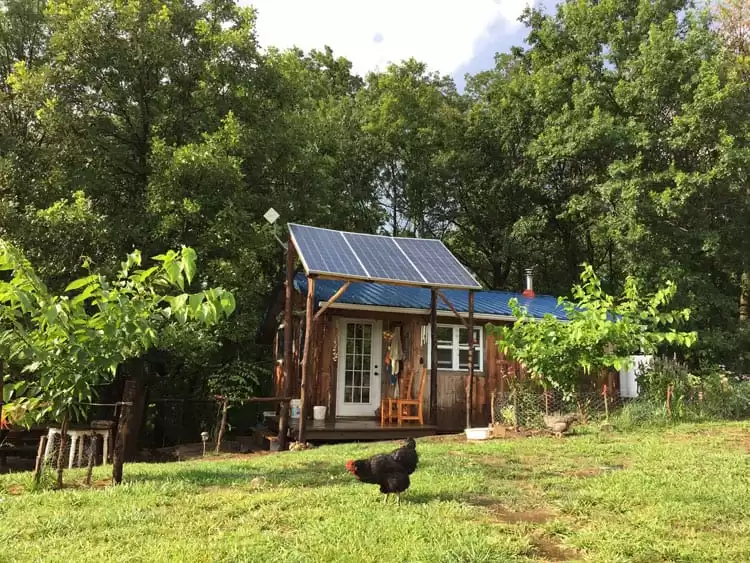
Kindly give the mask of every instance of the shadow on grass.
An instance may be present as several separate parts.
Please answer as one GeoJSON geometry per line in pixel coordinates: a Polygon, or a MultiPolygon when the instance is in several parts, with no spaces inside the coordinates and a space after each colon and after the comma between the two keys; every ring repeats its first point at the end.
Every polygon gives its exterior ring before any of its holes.
{"type": "Polygon", "coordinates": [[[202,487],[229,486],[250,486],[253,479],[264,478],[269,485],[306,488],[348,483],[352,480],[342,464],[317,461],[312,461],[289,467],[277,468],[233,465],[204,467],[190,466],[162,473],[135,469],[126,472],[126,481],[134,483],[183,482],[202,487]]]}

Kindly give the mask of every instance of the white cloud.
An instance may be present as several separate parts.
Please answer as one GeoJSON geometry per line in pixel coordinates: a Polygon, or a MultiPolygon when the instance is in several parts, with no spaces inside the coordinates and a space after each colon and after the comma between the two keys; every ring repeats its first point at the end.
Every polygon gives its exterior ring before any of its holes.
{"type": "Polygon", "coordinates": [[[443,0],[439,2],[424,0],[240,0],[245,5],[253,5],[258,11],[257,32],[261,45],[285,48],[295,46],[308,50],[329,45],[335,53],[352,61],[355,72],[363,74],[370,70],[383,69],[390,63],[413,57],[428,64],[430,69],[450,74],[470,61],[475,54],[475,47],[487,39],[486,35],[491,25],[502,18],[515,24],[507,29],[516,29],[516,20],[529,0],[443,0]]]}

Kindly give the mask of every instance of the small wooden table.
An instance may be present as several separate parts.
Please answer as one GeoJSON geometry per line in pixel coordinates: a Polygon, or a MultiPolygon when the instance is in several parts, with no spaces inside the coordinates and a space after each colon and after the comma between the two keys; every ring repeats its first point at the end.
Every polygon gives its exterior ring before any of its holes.
{"type": "MultiPolygon", "coordinates": [[[[103,436],[103,464],[107,464],[109,449],[109,443],[111,431],[108,429],[98,429],[88,428],[86,429],[71,429],[67,430],[67,434],[70,438],[71,442],[68,460],[68,469],[73,468],[77,453],[79,467],[83,466],[84,449],[86,437],[90,438],[95,435],[103,436]]],[[[60,434],[61,428],[50,428],[48,431],[48,437],[44,457],[46,461],[52,452],[54,437],[60,434]]]]}

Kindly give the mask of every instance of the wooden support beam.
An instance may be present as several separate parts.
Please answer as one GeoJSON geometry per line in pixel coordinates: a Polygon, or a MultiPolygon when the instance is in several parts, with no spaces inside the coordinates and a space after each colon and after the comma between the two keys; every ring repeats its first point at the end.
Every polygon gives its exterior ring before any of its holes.
{"type": "Polygon", "coordinates": [[[437,290],[432,288],[431,293],[430,322],[430,342],[431,358],[430,395],[430,423],[437,426],[437,407],[438,403],[437,399],[438,389],[438,367],[437,328],[437,290]]]}
{"type": "Polygon", "coordinates": [[[305,334],[302,361],[302,371],[300,393],[300,413],[298,431],[298,441],[304,444],[307,422],[307,386],[310,358],[312,326],[314,322],[313,314],[315,294],[315,279],[308,277],[308,291],[306,307],[305,334]]]}
{"type": "MultiPolygon", "coordinates": [[[[440,290],[435,290],[439,296],[454,314],[459,320],[465,328],[469,328],[467,323],[453,305],[447,298],[440,290]]],[[[472,292],[468,293],[471,297],[472,292]]]]}
{"type": "Polygon", "coordinates": [[[473,408],[474,382],[474,344],[473,330],[474,326],[473,322],[474,310],[474,292],[470,290],[468,298],[468,341],[469,345],[468,354],[468,385],[466,401],[466,428],[472,428],[473,408]]]}
{"type": "MultiPolygon", "coordinates": [[[[293,334],[293,283],[295,259],[295,248],[290,236],[288,244],[286,268],[284,329],[284,357],[283,361],[284,381],[283,395],[288,398],[291,394],[293,371],[292,367],[293,359],[293,350],[292,346],[293,334]]],[[[287,447],[287,436],[289,425],[289,415],[290,403],[285,401],[281,403],[278,439],[280,448],[283,452],[287,447]]]]}
{"type": "Polygon", "coordinates": [[[314,316],[314,320],[317,321],[329,307],[339,299],[345,292],[349,287],[351,282],[347,281],[321,308],[314,316]]]}

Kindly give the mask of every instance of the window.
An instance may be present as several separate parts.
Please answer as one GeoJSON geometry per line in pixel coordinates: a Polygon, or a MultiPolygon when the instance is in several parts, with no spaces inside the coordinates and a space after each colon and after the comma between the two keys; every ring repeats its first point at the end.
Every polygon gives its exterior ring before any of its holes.
{"type": "MultiPolygon", "coordinates": [[[[468,354],[469,350],[468,331],[464,327],[455,325],[437,325],[437,359],[438,369],[448,371],[468,371],[468,354]]],[[[482,327],[474,327],[474,363],[475,371],[482,372],[483,368],[484,345],[482,335],[482,327]]],[[[428,343],[428,366],[431,361],[430,347],[428,343]]]]}

